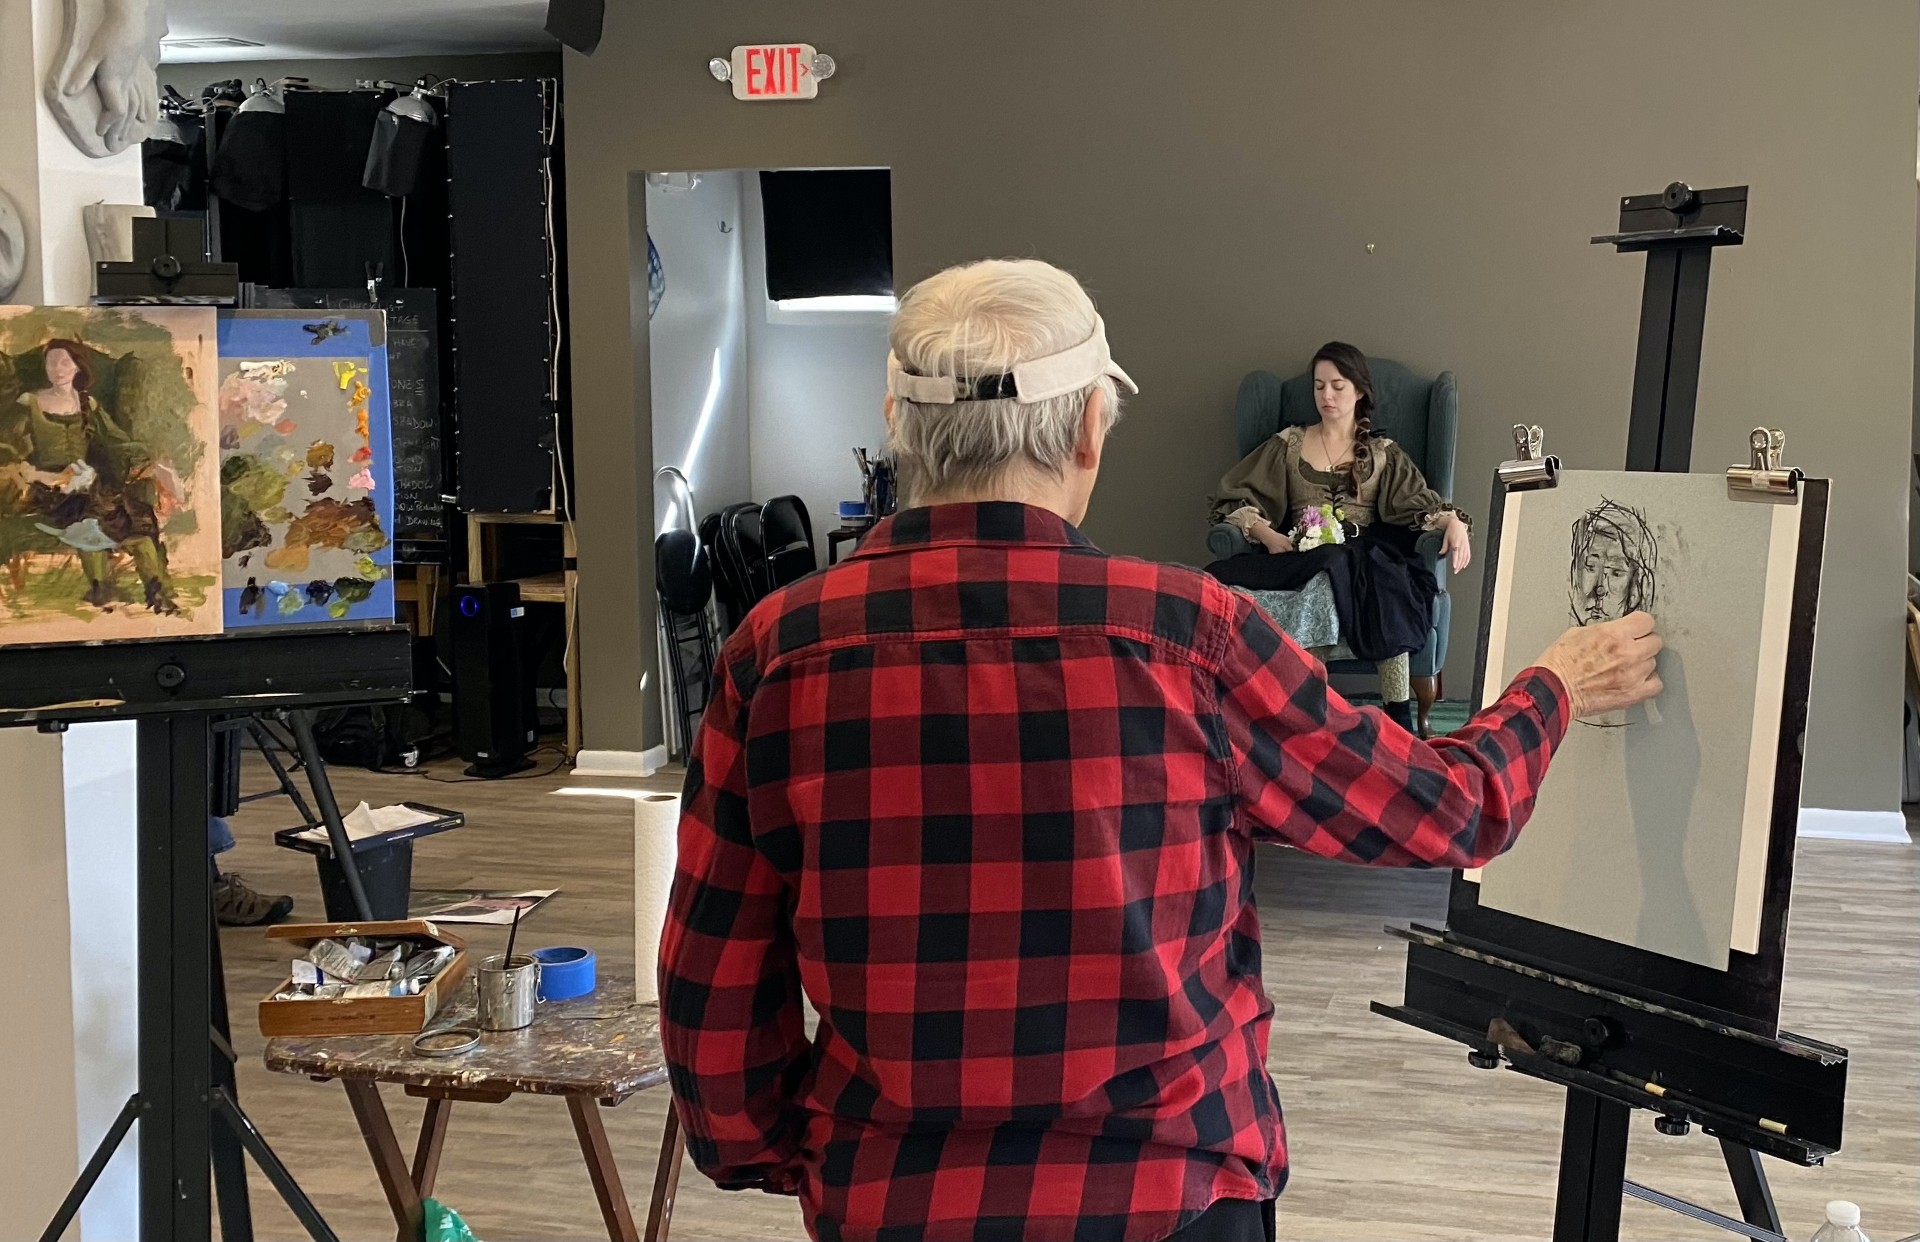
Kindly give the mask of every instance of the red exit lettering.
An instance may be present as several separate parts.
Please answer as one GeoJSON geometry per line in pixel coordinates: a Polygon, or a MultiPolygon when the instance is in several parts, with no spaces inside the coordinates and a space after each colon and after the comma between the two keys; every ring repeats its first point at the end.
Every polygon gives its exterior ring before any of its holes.
{"type": "Polygon", "coordinates": [[[743,98],[811,97],[811,47],[804,45],[775,45],[771,46],[748,46],[736,50],[738,75],[737,94],[743,98]]]}

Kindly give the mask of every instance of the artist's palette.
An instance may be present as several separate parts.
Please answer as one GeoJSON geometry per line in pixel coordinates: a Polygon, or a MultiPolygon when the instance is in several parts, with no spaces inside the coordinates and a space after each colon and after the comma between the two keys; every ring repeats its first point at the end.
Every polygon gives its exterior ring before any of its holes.
{"type": "Polygon", "coordinates": [[[394,617],[392,461],[384,333],[378,311],[241,311],[220,320],[218,388],[224,622],[230,628],[267,625],[387,623],[394,617]]]}

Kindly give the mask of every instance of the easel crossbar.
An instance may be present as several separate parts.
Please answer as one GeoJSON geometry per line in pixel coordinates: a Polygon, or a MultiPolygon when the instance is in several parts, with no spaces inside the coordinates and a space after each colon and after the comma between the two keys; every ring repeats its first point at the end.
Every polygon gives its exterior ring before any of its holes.
{"type": "Polygon", "coordinates": [[[1749,1223],[1628,1180],[1624,1184],[1624,1194],[1655,1206],[1663,1208],[1713,1226],[1743,1235],[1757,1242],[1790,1242],[1784,1235],[1772,1229],[1749,1223]]]}

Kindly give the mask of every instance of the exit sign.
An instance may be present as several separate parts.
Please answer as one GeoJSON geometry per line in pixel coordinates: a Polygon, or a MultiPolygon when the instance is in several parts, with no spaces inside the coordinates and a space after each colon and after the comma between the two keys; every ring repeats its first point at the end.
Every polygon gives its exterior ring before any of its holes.
{"type": "Polygon", "coordinates": [[[816,49],[809,43],[737,46],[732,50],[729,79],[735,98],[753,101],[812,99],[818,95],[819,76],[815,69],[816,49]]]}

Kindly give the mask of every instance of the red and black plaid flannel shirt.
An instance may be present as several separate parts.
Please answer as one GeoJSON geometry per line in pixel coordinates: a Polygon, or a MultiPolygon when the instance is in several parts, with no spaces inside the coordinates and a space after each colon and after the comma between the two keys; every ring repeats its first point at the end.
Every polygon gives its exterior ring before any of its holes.
{"type": "Polygon", "coordinates": [[[1015,503],[910,510],[880,524],[850,561],[799,582],[759,606],[724,648],[720,685],[689,762],[676,877],[660,962],[663,1043],[690,1153],[720,1186],[797,1193],[817,1239],[1163,1239],[1218,1199],[1275,1197],[1288,1171],[1280,1102],[1266,1070],[1269,1018],[1252,881],[1252,845],[1265,840],[1360,864],[1454,867],[1480,866],[1511,844],[1568,720],[1562,685],[1536,670],[1455,736],[1428,744],[1329,690],[1323,669],[1242,596],[1191,570],[1104,555],[1057,516],[1015,503]],[[802,990],[821,1016],[807,1039],[802,990]]]}

